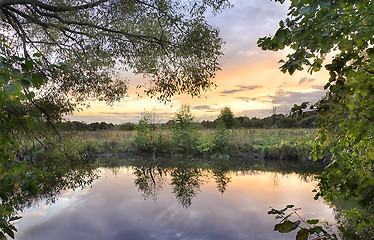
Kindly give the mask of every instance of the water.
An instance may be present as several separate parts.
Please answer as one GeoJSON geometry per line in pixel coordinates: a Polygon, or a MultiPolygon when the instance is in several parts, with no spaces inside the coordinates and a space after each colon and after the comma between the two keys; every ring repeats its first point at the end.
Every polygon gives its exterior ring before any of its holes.
{"type": "Polygon", "coordinates": [[[314,218],[325,219],[331,223],[334,222],[333,210],[321,200],[313,200],[316,181],[310,176],[296,174],[254,170],[231,170],[219,168],[214,169],[189,167],[144,168],[128,166],[111,168],[100,168],[100,178],[94,181],[93,186],[82,189],[68,190],[62,193],[55,204],[47,205],[42,201],[36,206],[25,210],[22,214],[23,219],[16,223],[17,228],[16,239],[60,240],[64,239],[76,240],[108,239],[112,240],[127,239],[254,239],[295,239],[296,233],[284,234],[273,232],[274,225],[280,222],[275,220],[273,215],[268,215],[269,206],[280,209],[291,203],[302,208],[299,212],[302,216],[308,219],[314,218]]]}

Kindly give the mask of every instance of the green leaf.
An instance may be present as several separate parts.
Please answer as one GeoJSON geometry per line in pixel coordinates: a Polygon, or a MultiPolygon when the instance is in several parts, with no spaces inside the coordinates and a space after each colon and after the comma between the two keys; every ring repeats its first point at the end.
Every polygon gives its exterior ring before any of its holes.
{"type": "Polygon", "coordinates": [[[30,79],[26,78],[22,78],[20,81],[22,87],[25,88],[29,88],[31,84],[30,79]]]}
{"type": "Polygon", "coordinates": [[[14,93],[15,91],[15,86],[12,84],[6,84],[5,83],[4,88],[11,93],[14,93]]]}
{"type": "Polygon", "coordinates": [[[330,4],[332,3],[324,1],[320,1],[318,4],[322,7],[320,8],[328,8],[332,5],[330,4]]]}
{"type": "Polygon", "coordinates": [[[9,220],[9,221],[13,221],[18,220],[22,218],[21,216],[13,216],[15,217],[11,217],[9,220]]]}
{"type": "Polygon", "coordinates": [[[44,73],[40,72],[36,73],[35,73],[31,75],[31,81],[36,88],[38,88],[43,84],[44,80],[46,77],[44,73]]]}
{"type": "Polygon", "coordinates": [[[10,72],[10,76],[15,79],[19,79],[20,78],[20,74],[19,70],[15,69],[14,69],[10,72]]]}
{"type": "Polygon", "coordinates": [[[309,224],[315,224],[319,223],[319,219],[312,219],[311,220],[307,220],[305,221],[309,224]]]}
{"type": "Polygon", "coordinates": [[[34,127],[34,123],[33,119],[27,118],[26,121],[26,126],[29,128],[27,129],[32,129],[34,127]]]}
{"type": "Polygon", "coordinates": [[[30,59],[25,59],[25,63],[21,65],[23,71],[25,72],[29,72],[33,70],[33,65],[32,61],[28,60],[30,59]]]}
{"type": "Polygon", "coordinates": [[[299,226],[300,222],[300,221],[293,222],[288,220],[287,220],[282,223],[278,224],[275,225],[274,230],[275,231],[279,231],[281,233],[288,233],[294,230],[299,226]]]}
{"type": "Polygon", "coordinates": [[[280,211],[275,209],[271,209],[270,212],[269,210],[267,214],[282,214],[284,213],[280,211]]]}
{"type": "Polygon", "coordinates": [[[3,227],[2,230],[8,235],[12,238],[14,239],[14,234],[13,230],[12,230],[7,226],[5,227],[3,227]]]}
{"type": "Polygon", "coordinates": [[[56,67],[61,70],[67,70],[68,68],[68,67],[65,63],[61,62],[60,61],[56,67]]]}
{"type": "Polygon", "coordinates": [[[303,228],[298,231],[296,236],[296,240],[308,240],[309,234],[308,230],[304,228],[303,228]]]}
{"type": "Polygon", "coordinates": [[[35,93],[34,92],[30,92],[24,95],[26,96],[26,97],[31,100],[32,99],[35,97],[35,93]]]}

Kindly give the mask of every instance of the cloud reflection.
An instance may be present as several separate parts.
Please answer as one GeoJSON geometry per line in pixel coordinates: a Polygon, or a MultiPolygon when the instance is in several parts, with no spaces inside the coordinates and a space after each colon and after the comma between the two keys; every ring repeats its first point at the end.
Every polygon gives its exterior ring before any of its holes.
{"type": "Polygon", "coordinates": [[[157,202],[150,199],[144,200],[141,190],[134,183],[137,177],[134,169],[124,168],[117,171],[117,175],[111,174],[110,170],[103,170],[103,176],[84,194],[77,194],[62,211],[52,217],[40,221],[23,229],[16,235],[17,239],[24,240],[28,239],[49,240],[75,239],[80,240],[107,239],[111,240],[134,239],[239,239],[290,239],[290,236],[272,232],[275,222],[272,216],[266,214],[270,206],[279,207],[292,203],[298,206],[302,206],[304,212],[310,214],[306,217],[318,217],[325,216],[332,218],[331,210],[321,202],[313,200],[313,182],[308,183],[300,180],[297,175],[277,175],[277,186],[274,188],[274,178],[273,173],[256,172],[229,172],[223,169],[216,173],[205,170],[193,169],[171,169],[163,173],[164,185],[157,194],[157,202]],[[177,199],[182,185],[188,187],[188,196],[192,196],[189,208],[184,208],[183,203],[177,199]],[[221,183],[221,189],[217,187],[217,183],[221,183]]]}

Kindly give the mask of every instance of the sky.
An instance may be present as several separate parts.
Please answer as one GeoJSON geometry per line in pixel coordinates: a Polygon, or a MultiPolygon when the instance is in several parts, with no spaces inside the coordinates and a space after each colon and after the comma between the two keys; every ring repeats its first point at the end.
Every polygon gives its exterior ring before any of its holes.
{"type": "Polygon", "coordinates": [[[138,83],[143,81],[140,76],[134,76],[130,79],[129,94],[123,101],[117,102],[110,106],[103,102],[92,101],[89,103],[90,107],[67,117],[68,120],[82,121],[87,123],[104,121],[110,123],[137,122],[144,112],[154,112],[158,122],[165,122],[173,118],[175,113],[182,104],[189,104],[196,121],[215,119],[219,114],[221,109],[226,106],[231,108],[235,116],[257,117],[261,118],[272,115],[272,100],[274,96],[278,108],[277,113],[288,113],[293,105],[307,102],[314,103],[326,94],[323,88],[329,77],[327,71],[320,71],[311,75],[305,71],[297,72],[292,75],[282,73],[279,69],[280,65],[278,61],[286,57],[290,49],[276,52],[260,50],[256,43],[259,38],[275,34],[280,20],[285,19],[287,14],[288,4],[282,4],[267,0],[232,0],[234,8],[226,9],[217,15],[207,17],[210,24],[220,29],[220,34],[225,42],[224,55],[221,60],[221,70],[217,74],[215,79],[217,87],[195,98],[185,95],[175,96],[169,104],[159,103],[156,99],[150,99],[146,96],[138,96],[136,90],[138,83]]]}

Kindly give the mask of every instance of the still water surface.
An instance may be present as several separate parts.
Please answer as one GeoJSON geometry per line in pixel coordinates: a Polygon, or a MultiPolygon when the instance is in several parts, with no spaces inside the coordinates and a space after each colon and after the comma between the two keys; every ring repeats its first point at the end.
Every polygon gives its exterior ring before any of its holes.
{"type": "Polygon", "coordinates": [[[289,204],[301,207],[300,214],[306,218],[319,218],[334,222],[333,210],[321,200],[313,200],[314,195],[313,190],[316,183],[310,176],[251,170],[247,171],[227,171],[192,168],[176,168],[154,169],[132,167],[100,168],[100,178],[94,181],[93,186],[82,189],[68,190],[62,193],[55,204],[46,205],[42,200],[37,206],[27,209],[21,214],[23,218],[16,225],[18,229],[16,239],[24,240],[29,239],[48,240],[77,239],[81,240],[108,239],[112,240],[133,239],[251,239],[256,240],[267,239],[295,239],[295,234],[281,234],[272,230],[277,222],[272,215],[267,215],[270,206],[280,209],[289,204]]]}

